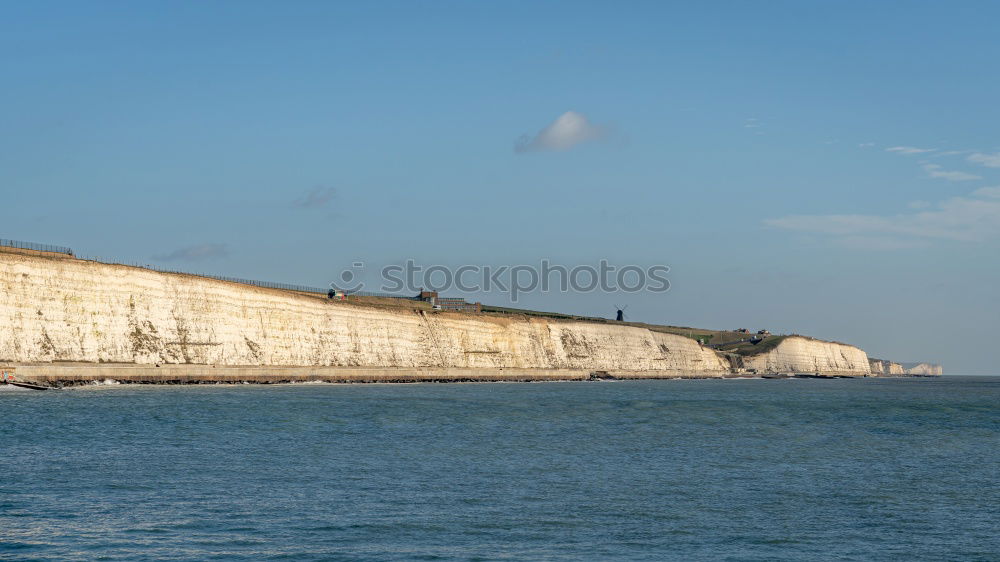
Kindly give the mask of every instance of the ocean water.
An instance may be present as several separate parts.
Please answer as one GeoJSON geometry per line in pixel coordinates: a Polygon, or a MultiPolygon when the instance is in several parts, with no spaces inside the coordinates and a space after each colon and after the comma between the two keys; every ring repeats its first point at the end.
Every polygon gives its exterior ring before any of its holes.
{"type": "Polygon", "coordinates": [[[33,560],[665,560],[914,560],[1000,560],[1000,377],[946,377],[937,379],[620,381],[591,383],[100,387],[49,392],[0,392],[0,559],[33,560]]]}

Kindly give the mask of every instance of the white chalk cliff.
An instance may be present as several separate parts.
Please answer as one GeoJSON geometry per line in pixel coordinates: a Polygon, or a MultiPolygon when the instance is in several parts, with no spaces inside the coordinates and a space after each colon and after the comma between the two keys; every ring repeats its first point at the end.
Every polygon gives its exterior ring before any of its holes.
{"type": "Polygon", "coordinates": [[[765,353],[745,358],[744,363],[747,368],[755,369],[759,372],[837,373],[850,374],[871,374],[871,368],[866,353],[858,348],[844,344],[821,341],[803,337],[792,336],[784,339],[773,349],[765,353]]]}
{"type": "Polygon", "coordinates": [[[907,375],[926,376],[938,376],[943,374],[943,370],[942,365],[926,363],[902,363],[903,370],[903,374],[907,375]]]}
{"type": "Polygon", "coordinates": [[[0,362],[43,362],[62,361],[147,364],[170,363],[226,365],[529,368],[561,368],[606,370],[726,372],[729,362],[688,338],[630,326],[410,310],[352,305],[304,295],[196,277],[69,259],[40,257],[0,252],[0,362]]]}
{"type": "MultiPolygon", "coordinates": [[[[368,306],[334,302],[312,296],[202,278],[74,259],[27,255],[0,251],[0,363],[65,362],[262,366],[419,367],[569,369],[608,371],[701,373],[718,377],[732,370],[728,356],[703,347],[691,339],[634,326],[516,316],[507,317],[368,306]]],[[[873,373],[866,352],[852,346],[789,336],[768,352],[742,359],[744,368],[762,372],[811,372],[867,375],[873,373]]]]}
{"type": "Polygon", "coordinates": [[[906,374],[905,370],[901,364],[891,361],[871,358],[869,359],[873,375],[880,376],[900,376],[906,374]]]}

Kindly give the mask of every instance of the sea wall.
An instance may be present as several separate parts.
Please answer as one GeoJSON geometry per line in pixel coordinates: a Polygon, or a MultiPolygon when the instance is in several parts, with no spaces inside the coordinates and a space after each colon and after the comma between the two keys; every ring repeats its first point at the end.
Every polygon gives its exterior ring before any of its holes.
{"type": "Polygon", "coordinates": [[[870,375],[872,371],[867,354],[859,348],[843,344],[823,341],[797,336],[792,336],[782,340],[774,349],[762,354],[744,358],[744,367],[763,373],[818,373],[864,375],[870,375]]]}
{"type": "Polygon", "coordinates": [[[628,326],[517,317],[500,317],[347,304],[313,296],[125,266],[0,252],[0,361],[16,364],[78,362],[99,364],[352,367],[516,369],[557,369],[724,374],[730,369],[727,361],[689,338],[628,326]]]}

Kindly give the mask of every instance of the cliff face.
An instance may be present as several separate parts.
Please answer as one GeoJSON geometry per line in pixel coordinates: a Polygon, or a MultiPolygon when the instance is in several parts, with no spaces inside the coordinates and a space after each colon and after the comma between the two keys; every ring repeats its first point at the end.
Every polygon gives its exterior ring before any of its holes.
{"type": "Polygon", "coordinates": [[[782,340],[775,348],[764,354],[744,358],[744,366],[765,373],[837,373],[857,375],[867,375],[872,373],[867,354],[863,351],[853,346],[793,336],[782,340]]]}
{"type": "Polygon", "coordinates": [[[942,365],[926,363],[899,363],[877,359],[870,359],[872,373],[877,376],[939,376],[943,374],[943,370],[942,365]]]}
{"type": "Polygon", "coordinates": [[[904,370],[904,374],[922,376],[938,376],[943,375],[943,370],[942,365],[926,363],[905,363],[901,365],[904,370]]]}
{"type": "MultiPolygon", "coordinates": [[[[21,363],[68,362],[189,365],[509,369],[561,369],[628,372],[695,373],[717,376],[730,372],[730,360],[688,338],[632,326],[520,317],[503,317],[356,305],[305,295],[183,275],[163,274],[145,269],[0,251],[0,362],[21,363]]],[[[740,367],[763,373],[838,373],[858,375],[893,373],[900,365],[870,360],[862,350],[846,345],[790,336],[764,354],[742,358],[740,367]]],[[[914,366],[931,375],[933,366],[914,366]]]]}
{"type": "Polygon", "coordinates": [[[901,376],[906,374],[903,366],[899,363],[885,360],[870,358],[870,363],[872,374],[878,376],[901,376]]]}
{"type": "Polygon", "coordinates": [[[416,311],[351,305],[309,296],[206,279],[70,259],[57,259],[0,252],[0,361],[24,363],[62,361],[105,363],[241,365],[517,368],[700,372],[724,374],[729,364],[712,351],[685,337],[618,325],[416,311]]]}

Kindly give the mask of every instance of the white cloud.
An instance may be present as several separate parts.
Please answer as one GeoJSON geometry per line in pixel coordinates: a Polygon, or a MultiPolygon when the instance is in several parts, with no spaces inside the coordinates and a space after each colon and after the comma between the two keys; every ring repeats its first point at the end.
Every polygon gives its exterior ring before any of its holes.
{"type": "Polygon", "coordinates": [[[762,124],[760,120],[756,118],[749,118],[744,121],[744,128],[758,128],[762,126],[762,124]]]}
{"type": "Polygon", "coordinates": [[[524,135],[515,143],[515,152],[519,153],[545,150],[562,151],[568,150],[584,142],[606,138],[608,134],[608,128],[592,124],[584,115],[573,111],[568,111],[560,116],[534,136],[524,135]]]}
{"type": "Polygon", "coordinates": [[[897,146],[895,147],[891,147],[884,149],[888,152],[891,152],[904,155],[909,155],[925,153],[932,152],[938,150],[934,148],[927,149],[905,146],[897,146]]]}
{"type": "Polygon", "coordinates": [[[876,143],[872,142],[867,142],[863,143],[859,143],[858,146],[860,148],[867,148],[874,147],[876,143]]]}
{"type": "Polygon", "coordinates": [[[936,205],[930,210],[885,216],[871,215],[797,215],[763,221],[766,225],[784,229],[830,235],[839,243],[876,249],[895,249],[932,239],[977,242],[1000,237],[1000,187],[979,189],[970,196],[951,198],[936,205]]]}
{"type": "Polygon", "coordinates": [[[992,154],[980,153],[974,153],[966,159],[970,162],[977,163],[987,167],[996,168],[1000,168],[1000,152],[992,154]]]}
{"type": "Polygon", "coordinates": [[[941,166],[936,164],[924,164],[922,167],[930,177],[935,178],[944,179],[948,181],[969,181],[983,179],[979,176],[959,171],[951,171],[943,170],[941,166]]]}
{"type": "Polygon", "coordinates": [[[923,241],[887,236],[845,236],[834,240],[838,245],[851,248],[866,250],[889,251],[903,249],[917,248],[923,245],[923,241]]]}
{"type": "Polygon", "coordinates": [[[1000,186],[996,186],[994,187],[984,187],[977,190],[973,192],[973,196],[985,198],[993,198],[1000,199],[1000,186]]]}

